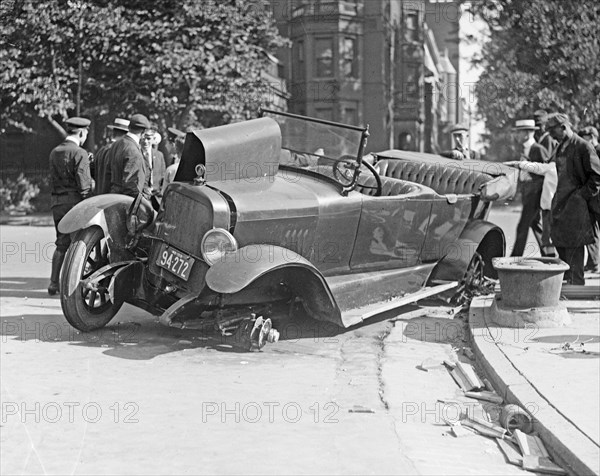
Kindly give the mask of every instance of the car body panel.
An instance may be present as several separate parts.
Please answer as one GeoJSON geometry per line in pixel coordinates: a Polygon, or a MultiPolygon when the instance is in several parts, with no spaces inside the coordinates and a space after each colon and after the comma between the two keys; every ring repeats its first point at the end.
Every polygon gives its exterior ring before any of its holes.
{"type": "Polygon", "coordinates": [[[250,179],[261,177],[274,176],[277,172],[279,164],[281,151],[281,132],[278,124],[271,118],[265,117],[202,130],[198,130],[188,133],[185,140],[183,154],[186,160],[181,161],[175,177],[175,181],[191,181],[197,176],[196,165],[201,164],[206,168],[205,178],[207,182],[250,179]]]}
{"type": "Polygon", "coordinates": [[[58,228],[61,233],[70,234],[96,225],[101,228],[106,238],[113,262],[131,259],[133,255],[127,248],[127,229],[126,225],[127,211],[135,199],[128,196],[117,194],[107,194],[91,197],[76,204],[60,221],[58,228]]]}
{"type": "MultiPolygon", "coordinates": [[[[376,155],[375,170],[361,163],[367,130],[283,113],[279,123],[275,112],[269,117],[188,133],[176,179],[167,187],[155,222],[141,231],[132,263],[114,271],[110,288],[112,296],[160,315],[162,324],[183,326],[186,319],[202,319],[205,313],[240,312],[301,302],[310,316],[346,327],[372,315],[379,304],[389,308],[447,289],[460,279],[478,247],[489,242],[495,256],[504,254],[504,236],[497,227],[484,221],[490,206],[477,194],[480,186],[495,175],[483,171],[486,165],[465,160],[460,166],[440,157],[389,150],[376,155]],[[222,255],[211,265],[203,248],[203,236],[216,227],[228,247],[215,250],[222,255]],[[190,265],[189,273],[181,275],[164,264],[172,255],[190,265]],[[435,280],[448,281],[436,286],[435,280]]],[[[102,224],[103,216],[111,222],[122,216],[129,202],[112,198],[93,200],[64,224],[71,229],[87,224],[101,226],[126,244],[126,216],[121,217],[122,226],[102,224]]],[[[502,175],[503,169],[492,165],[488,170],[502,175]]]]}

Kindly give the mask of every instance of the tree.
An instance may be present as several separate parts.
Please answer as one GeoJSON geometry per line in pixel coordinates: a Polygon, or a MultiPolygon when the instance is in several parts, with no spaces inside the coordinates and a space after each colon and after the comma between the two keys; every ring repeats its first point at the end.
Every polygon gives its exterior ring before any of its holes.
{"type": "Polygon", "coordinates": [[[260,5],[236,0],[198,2],[194,0],[166,0],[159,2],[135,0],[47,0],[42,4],[34,0],[3,1],[0,13],[2,40],[0,47],[0,97],[2,109],[2,129],[11,128],[27,130],[35,115],[44,118],[61,131],[60,120],[71,114],[81,114],[108,124],[114,116],[142,111],[163,125],[193,126],[205,122],[210,125],[252,117],[265,102],[264,92],[270,87],[262,79],[261,71],[268,63],[268,53],[287,43],[279,35],[268,13],[260,5]]]}
{"type": "Polygon", "coordinates": [[[509,131],[516,118],[531,118],[536,109],[563,112],[569,115],[575,127],[586,123],[598,124],[600,117],[600,41],[598,31],[600,20],[600,4],[595,0],[582,0],[575,2],[560,0],[481,0],[471,4],[472,13],[483,19],[489,28],[489,36],[484,44],[481,57],[475,61],[484,68],[475,90],[479,112],[485,121],[490,134],[490,153],[505,161],[511,150],[507,146],[509,139],[509,131]]]}

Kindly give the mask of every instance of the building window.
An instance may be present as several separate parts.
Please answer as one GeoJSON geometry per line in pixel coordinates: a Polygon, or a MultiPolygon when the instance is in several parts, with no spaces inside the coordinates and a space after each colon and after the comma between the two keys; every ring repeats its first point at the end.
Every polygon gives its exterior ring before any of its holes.
{"type": "Polygon", "coordinates": [[[340,54],[341,58],[341,72],[344,77],[356,78],[358,77],[358,73],[356,41],[354,38],[343,38],[342,42],[342,46],[340,54]]]}
{"type": "Polygon", "coordinates": [[[331,121],[333,121],[333,112],[332,108],[328,107],[317,107],[319,108],[315,108],[315,114],[316,118],[331,121]]]}
{"type": "Polygon", "coordinates": [[[405,40],[411,42],[415,42],[419,41],[419,16],[418,12],[413,11],[406,14],[405,29],[405,40]]]}
{"type": "Polygon", "coordinates": [[[357,108],[354,106],[346,106],[342,108],[342,113],[341,122],[345,124],[354,125],[358,125],[358,119],[357,108]]]}
{"type": "Polygon", "coordinates": [[[415,99],[419,97],[420,64],[406,64],[404,70],[405,68],[405,83],[404,85],[405,99],[415,99]]]}
{"type": "Polygon", "coordinates": [[[329,38],[317,38],[315,41],[315,69],[314,73],[316,77],[333,77],[333,40],[330,36],[329,38]]]}
{"type": "Polygon", "coordinates": [[[297,73],[296,72],[296,77],[301,80],[305,78],[305,62],[304,41],[299,41],[296,46],[296,61],[295,61],[297,73]]]}

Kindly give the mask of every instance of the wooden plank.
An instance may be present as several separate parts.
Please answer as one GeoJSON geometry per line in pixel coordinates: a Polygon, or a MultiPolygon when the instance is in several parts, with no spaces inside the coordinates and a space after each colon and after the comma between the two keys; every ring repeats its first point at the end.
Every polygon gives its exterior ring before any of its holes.
{"type": "Polygon", "coordinates": [[[527,435],[520,430],[516,429],[513,433],[513,435],[516,440],[521,452],[523,456],[532,454],[531,453],[529,445],[529,442],[527,438],[526,439],[527,435]]]}
{"type": "Polygon", "coordinates": [[[454,369],[450,371],[451,376],[453,377],[455,381],[462,390],[466,392],[470,390],[468,382],[466,380],[460,372],[455,368],[454,369]]]}
{"type": "Polygon", "coordinates": [[[514,465],[521,466],[523,462],[523,458],[518,449],[515,445],[505,440],[500,438],[496,438],[497,443],[509,463],[514,465]]]}
{"type": "Polygon", "coordinates": [[[526,470],[538,473],[550,474],[557,475],[566,475],[567,473],[564,469],[559,466],[555,464],[547,457],[543,457],[528,455],[523,457],[522,466],[526,470]]]}
{"type": "Polygon", "coordinates": [[[457,369],[464,377],[469,384],[470,388],[467,388],[467,392],[468,391],[483,389],[484,385],[476,374],[472,366],[469,364],[461,362],[457,362],[457,369]]]}
{"type": "Polygon", "coordinates": [[[534,435],[528,435],[517,429],[514,431],[514,435],[516,438],[522,453],[524,456],[529,455],[548,458],[549,454],[547,451],[543,442],[538,436],[534,435]]]}
{"type": "Polygon", "coordinates": [[[469,391],[465,392],[465,396],[479,400],[487,401],[493,403],[500,404],[503,402],[503,398],[498,395],[494,392],[486,391],[478,391],[480,392],[469,391]]]}

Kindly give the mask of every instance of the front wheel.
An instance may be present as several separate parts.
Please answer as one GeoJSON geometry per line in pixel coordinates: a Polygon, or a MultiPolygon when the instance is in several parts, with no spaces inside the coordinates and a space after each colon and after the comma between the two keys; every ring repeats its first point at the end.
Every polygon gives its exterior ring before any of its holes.
{"type": "Polygon", "coordinates": [[[108,256],[108,250],[103,232],[100,228],[90,227],[77,233],[72,242],[67,252],[60,278],[61,306],[67,321],[78,330],[86,332],[105,327],[119,310],[123,303],[113,303],[110,299],[108,291],[108,282],[101,282],[97,291],[84,288],[81,281],[103,266],[109,263],[108,256]]]}

